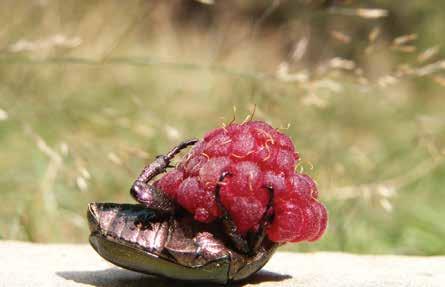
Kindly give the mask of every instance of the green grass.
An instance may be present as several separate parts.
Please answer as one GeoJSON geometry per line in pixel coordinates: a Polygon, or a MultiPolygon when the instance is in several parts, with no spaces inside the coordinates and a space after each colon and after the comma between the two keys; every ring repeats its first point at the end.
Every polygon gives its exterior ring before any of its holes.
{"type": "MultiPolygon", "coordinates": [[[[445,183],[445,126],[443,88],[428,79],[408,79],[387,87],[357,84],[356,77],[333,70],[321,75],[316,74],[307,82],[286,82],[275,77],[273,72],[281,61],[280,46],[269,42],[270,36],[261,35],[252,39],[223,59],[213,59],[214,43],[206,37],[215,35],[195,28],[170,28],[167,21],[146,34],[140,26],[129,32],[118,24],[131,23],[132,13],[111,17],[107,26],[93,20],[119,11],[119,5],[96,4],[80,19],[70,19],[67,8],[56,9],[52,1],[44,10],[31,12],[17,4],[14,15],[24,17],[30,13],[38,19],[26,19],[16,25],[7,17],[2,20],[7,28],[0,38],[4,48],[0,56],[0,107],[9,117],[0,122],[0,201],[0,238],[44,242],[87,242],[88,233],[85,215],[87,203],[93,201],[131,202],[129,187],[145,163],[185,138],[200,137],[208,130],[231,120],[233,106],[237,106],[236,119],[241,122],[256,104],[255,118],[267,121],[276,127],[292,124],[286,132],[292,137],[303,159],[300,167],[316,179],[330,214],[329,230],[322,240],[313,244],[288,245],[285,249],[298,251],[335,250],[364,253],[440,254],[445,252],[443,219],[445,215],[442,202],[445,183]],[[45,39],[56,32],[78,35],[84,42],[77,48],[14,53],[7,48],[20,39],[45,39]],[[129,36],[119,37],[123,30],[129,36]],[[118,45],[110,45],[118,38],[118,45]]],[[[386,54],[380,61],[397,61],[393,54],[386,54]]],[[[155,21],[166,12],[159,11],[146,22],[155,21]]],[[[376,69],[386,63],[370,63],[376,69]]]]}

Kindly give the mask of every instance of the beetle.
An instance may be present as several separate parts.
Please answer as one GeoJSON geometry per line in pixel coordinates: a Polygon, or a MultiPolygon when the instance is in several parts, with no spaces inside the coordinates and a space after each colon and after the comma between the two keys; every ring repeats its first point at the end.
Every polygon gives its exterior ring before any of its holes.
{"type": "Polygon", "coordinates": [[[139,204],[97,203],[89,203],[87,216],[91,233],[89,240],[93,248],[105,259],[124,268],[148,274],[162,276],[174,279],[224,284],[245,279],[259,270],[267,263],[280,244],[270,241],[266,235],[266,227],[271,222],[273,215],[272,207],[273,191],[271,187],[266,187],[270,193],[268,206],[262,218],[257,232],[244,238],[238,231],[228,212],[221,202],[219,194],[222,181],[231,174],[223,172],[215,188],[215,201],[223,216],[211,223],[201,223],[194,220],[193,216],[167,197],[161,190],[152,185],[150,181],[170,167],[171,160],[182,150],[194,144],[199,140],[193,139],[180,143],[165,155],[157,156],[155,160],[144,168],[130,189],[130,193],[139,204]]]}

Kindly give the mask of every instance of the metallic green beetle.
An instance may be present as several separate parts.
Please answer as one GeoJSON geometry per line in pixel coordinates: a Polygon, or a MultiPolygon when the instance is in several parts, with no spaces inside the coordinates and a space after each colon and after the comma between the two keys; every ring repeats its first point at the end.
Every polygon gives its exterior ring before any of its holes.
{"type": "MultiPolygon", "coordinates": [[[[176,279],[224,284],[244,279],[253,274],[263,267],[273,254],[279,245],[268,240],[265,234],[265,228],[272,219],[272,196],[257,233],[251,235],[246,239],[239,234],[235,225],[219,199],[220,184],[215,187],[215,200],[223,215],[220,220],[207,224],[200,223],[194,220],[193,216],[173,202],[160,190],[149,184],[154,177],[163,172],[168,168],[173,157],[186,147],[195,144],[197,140],[184,141],[174,148],[166,155],[158,156],[154,162],[146,166],[131,188],[131,194],[141,204],[89,203],[87,215],[91,233],[90,242],[94,249],[105,259],[117,265],[134,271],[176,279]]],[[[220,181],[231,174],[225,173],[221,175],[220,181]]],[[[265,187],[272,195],[273,191],[270,187],[265,187]]]]}

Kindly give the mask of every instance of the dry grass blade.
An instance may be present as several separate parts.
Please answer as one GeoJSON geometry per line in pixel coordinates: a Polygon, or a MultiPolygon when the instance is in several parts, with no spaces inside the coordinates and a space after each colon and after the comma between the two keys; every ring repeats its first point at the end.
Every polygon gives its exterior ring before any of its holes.
{"type": "Polygon", "coordinates": [[[440,71],[445,69],[445,60],[441,60],[431,64],[418,68],[415,72],[416,75],[420,77],[423,77],[440,71]]]}
{"type": "Polygon", "coordinates": [[[403,35],[398,37],[393,40],[393,44],[399,46],[404,45],[417,39],[418,37],[418,35],[413,33],[414,34],[403,35]]]}
{"type": "Polygon", "coordinates": [[[58,174],[62,166],[63,161],[62,156],[48,145],[38,134],[33,131],[31,127],[27,125],[25,128],[25,133],[32,137],[35,142],[37,146],[43,153],[49,157],[50,161],[40,185],[40,190],[42,197],[44,210],[50,215],[54,215],[58,208],[57,200],[53,192],[53,188],[58,174]]]}
{"type": "Polygon", "coordinates": [[[445,87],[445,77],[441,76],[434,76],[433,78],[434,82],[435,82],[440,85],[444,87],[445,87]]]}
{"type": "Polygon", "coordinates": [[[329,62],[330,67],[336,69],[352,70],[355,69],[356,65],[354,61],[337,57],[336,58],[332,58],[329,62]]]}
{"type": "Polygon", "coordinates": [[[212,5],[216,3],[215,2],[214,0],[194,0],[194,1],[204,4],[208,5],[212,5]]]}
{"type": "Polygon", "coordinates": [[[298,61],[302,59],[306,52],[308,46],[309,40],[307,37],[304,37],[298,41],[292,54],[292,59],[296,61],[298,61]]]}
{"type": "Polygon", "coordinates": [[[344,44],[349,44],[351,41],[351,37],[348,35],[344,33],[339,31],[334,30],[330,32],[330,35],[335,39],[340,42],[344,44]]]}
{"type": "Polygon", "coordinates": [[[9,117],[8,113],[4,110],[0,108],[0,121],[3,121],[8,119],[9,117]]]}
{"type": "Polygon", "coordinates": [[[41,40],[33,41],[22,39],[9,46],[9,51],[14,53],[25,52],[29,52],[41,50],[48,50],[56,48],[70,48],[70,49],[78,47],[82,42],[81,37],[69,37],[59,34],[41,40]]]}
{"type": "Polygon", "coordinates": [[[356,9],[344,8],[339,8],[335,7],[330,9],[332,13],[341,15],[350,16],[357,16],[362,18],[371,19],[376,19],[380,18],[387,17],[389,14],[388,10],[384,9],[370,8],[360,8],[356,9]]]}
{"type": "Polygon", "coordinates": [[[409,172],[394,178],[382,182],[365,184],[356,186],[352,186],[335,188],[332,194],[335,197],[345,199],[358,198],[369,199],[373,197],[386,198],[390,198],[396,195],[397,192],[404,187],[426,176],[445,162],[445,156],[435,157],[435,160],[427,159],[420,163],[409,172]]]}
{"type": "Polygon", "coordinates": [[[284,62],[279,65],[276,75],[277,79],[284,82],[297,82],[304,83],[308,81],[309,77],[307,73],[303,71],[302,72],[290,73],[289,70],[289,64],[284,62]]]}
{"type": "Polygon", "coordinates": [[[387,17],[389,14],[388,10],[382,9],[367,9],[361,8],[363,9],[357,9],[356,11],[356,15],[363,18],[374,19],[378,18],[387,17]]]}
{"type": "Polygon", "coordinates": [[[438,54],[439,50],[439,46],[435,46],[427,49],[421,53],[419,55],[417,59],[418,62],[422,63],[427,61],[431,59],[436,55],[438,54]]]}
{"type": "Polygon", "coordinates": [[[370,32],[368,36],[368,40],[370,43],[374,43],[380,35],[381,31],[382,30],[378,27],[374,27],[370,32]]]}
{"type": "Polygon", "coordinates": [[[415,46],[409,45],[404,45],[400,46],[396,45],[394,45],[391,47],[394,51],[395,50],[406,53],[412,53],[416,52],[417,48],[415,46]]]}

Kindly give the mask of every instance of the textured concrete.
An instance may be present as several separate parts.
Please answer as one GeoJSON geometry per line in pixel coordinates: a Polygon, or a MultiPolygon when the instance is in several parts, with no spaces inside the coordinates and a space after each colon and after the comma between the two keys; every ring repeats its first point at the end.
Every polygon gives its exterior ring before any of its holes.
{"type": "MultiPolygon", "coordinates": [[[[419,286],[426,287],[433,286],[441,287],[445,286],[445,257],[411,257],[389,256],[360,256],[338,253],[324,253],[302,254],[280,252],[276,254],[263,270],[246,283],[236,286],[287,286],[310,287],[327,286],[331,287],[342,286],[392,286],[419,286]]],[[[0,242],[0,286],[99,286],[103,287],[124,286],[197,286],[196,284],[177,282],[155,277],[147,276],[115,267],[101,258],[88,245],[48,245],[11,242],[0,242]]]]}

